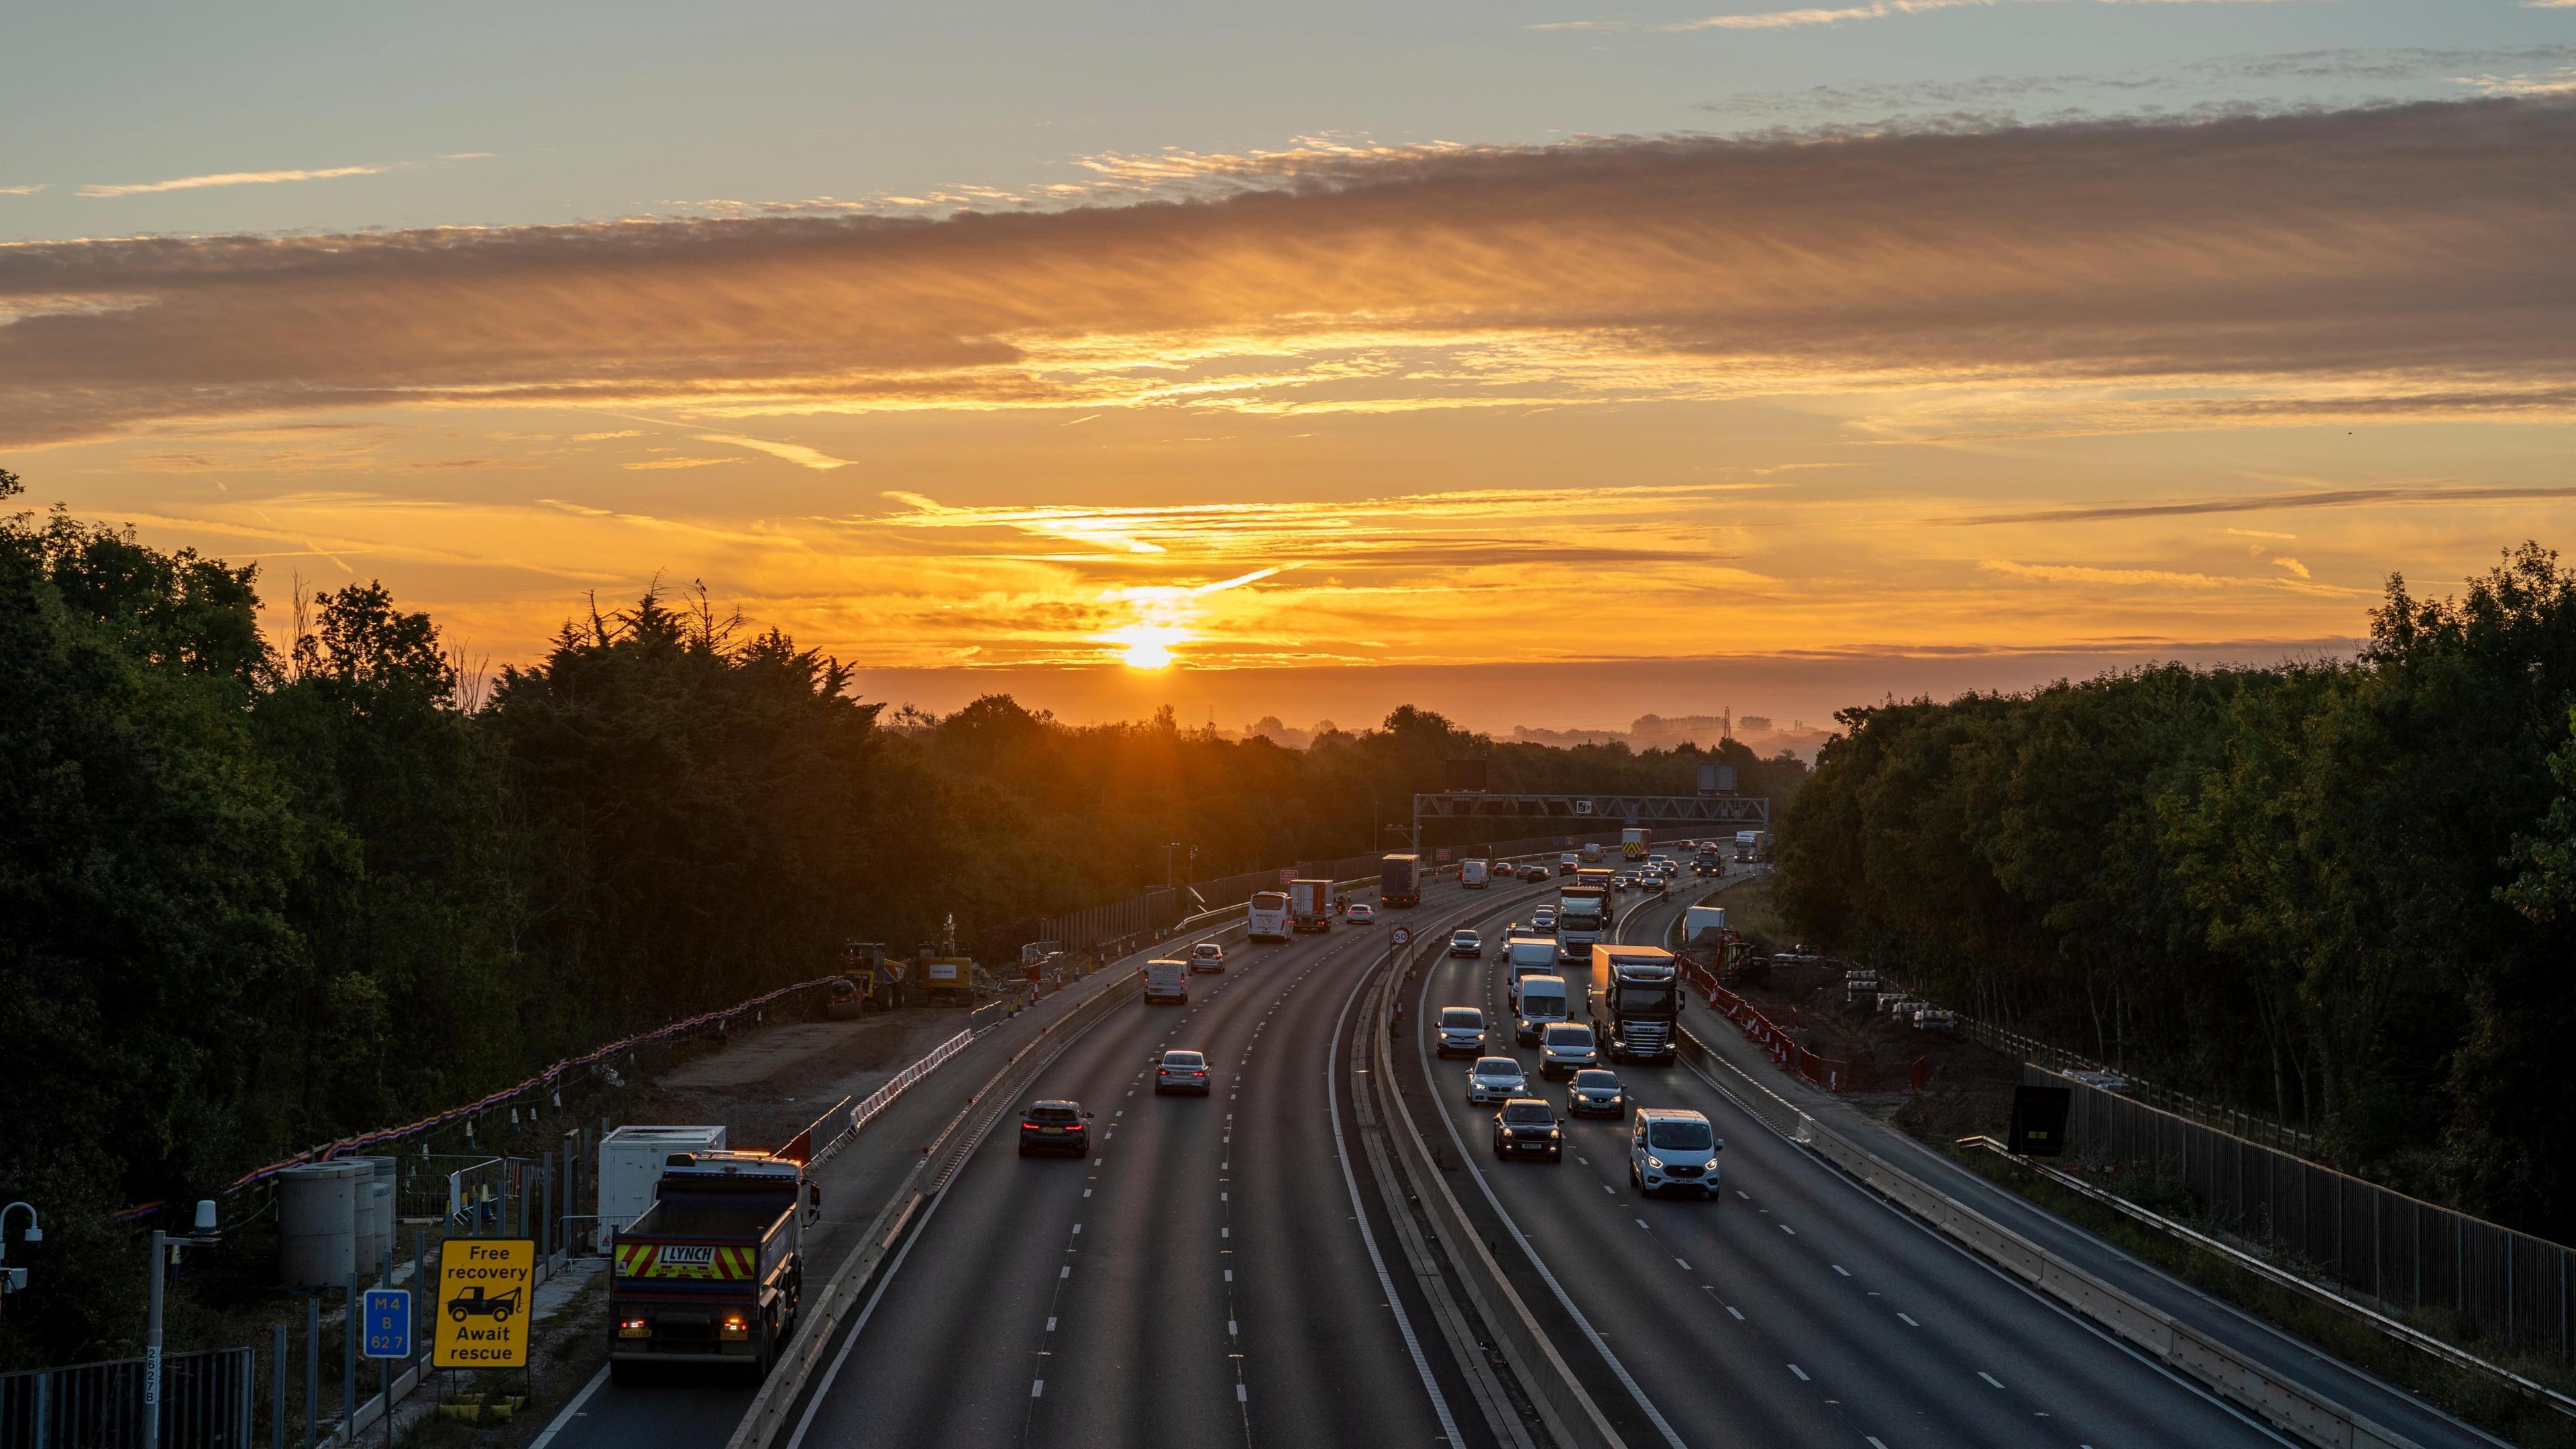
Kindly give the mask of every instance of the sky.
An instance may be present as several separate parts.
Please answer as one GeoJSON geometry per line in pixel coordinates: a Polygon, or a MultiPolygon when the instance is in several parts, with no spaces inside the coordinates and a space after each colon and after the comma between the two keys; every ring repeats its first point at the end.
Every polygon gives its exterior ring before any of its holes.
{"type": "Polygon", "coordinates": [[[1595,727],[1726,707],[1819,723],[1844,703],[2032,684],[2153,659],[2248,662],[2349,652],[2390,574],[2441,593],[2527,537],[2557,545],[2576,511],[2576,2],[2324,0],[1510,0],[1501,4],[351,7],[99,3],[12,16],[0,114],[0,458],[37,502],[259,567],[273,626],[291,593],[377,578],[495,665],[531,660],[564,621],[661,581],[856,663],[867,696],[943,710],[1000,689],[1069,717],[1364,722],[1408,700],[1489,729],[1595,727]]]}

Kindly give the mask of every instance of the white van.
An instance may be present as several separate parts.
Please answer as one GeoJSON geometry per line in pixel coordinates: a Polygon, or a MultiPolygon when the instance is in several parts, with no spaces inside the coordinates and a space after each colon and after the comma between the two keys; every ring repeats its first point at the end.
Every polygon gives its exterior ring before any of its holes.
{"type": "Polygon", "coordinates": [[[1667,1188],[1684,1189],[1696,1187],[1712,1198],[1718,1194],[1720,1172],[1716,1156],[1724,1148],[1705,1114],[1681,1109],[1639,1108],[1634,1113],[1630,1149],[1631,1182],[1642,1193],[1652,1194],[1667,1188]]]}
{"type": "Polygon", "coordinates": [[[1526,976],[1558,974],[1556,945],[1553,940],[1542,937],[1514,936],[1507,941],[1505,951],[1507,1000],[1517,1007],[1521,980],[1526,976]]]}
{"type": "Polygon", "coordinates": [[[1156,959],[1147,961],[1143,1000],[1148,1004],[1165,1001],[1187,1004],[1189,997],[1189,982],[1190,966],[1186,961],[1174,959],[1156,959]]]}
{"type": "Polygon", "coordinates": [[[1536,1045],[1547,1024],[1569,1020],[1567,982],[1558,975],[1534,975],[1521,979],[1516,1004],[1516,1040],[1523,1045],[1536,1045]]]}

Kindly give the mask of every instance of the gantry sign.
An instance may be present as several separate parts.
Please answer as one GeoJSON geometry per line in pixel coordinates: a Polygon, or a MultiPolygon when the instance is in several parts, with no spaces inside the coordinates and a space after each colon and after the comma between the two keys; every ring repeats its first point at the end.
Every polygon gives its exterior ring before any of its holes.
{"type": "Polygon", "coordinates": [[[1707,823],[1768,831],[1770,826],[1768,797],[1721,795],[1637,795],[1529,794],[1455,791],[1413,795],[1414,840],[1419,843],[1421,823],[1427,819],[1491,818],[1535,816],[1607,826],[1707,823]]]}

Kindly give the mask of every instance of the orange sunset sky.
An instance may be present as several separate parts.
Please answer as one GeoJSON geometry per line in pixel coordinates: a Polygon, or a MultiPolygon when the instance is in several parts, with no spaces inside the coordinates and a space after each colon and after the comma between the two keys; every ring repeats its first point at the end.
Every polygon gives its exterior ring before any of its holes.
{"type": "MultiPolygon", "coordinates": [[[[2256,659],[2347,650],[2390,571],[2435,592],[2576,517],[2576,7],[2305,4],[1708,7],[1444,9],[1456,36],[1395,35],[1396,61],[1300,98],[1286,59],[1158,10],[1172,53],[1132,90],[1031,79],[979,129],[945,91],[964,32],[769,37],[886,66],[925,55],[921,110],[822,88],[786,117],[746,66],[713,63],[695,141],[541,103],[539,66],[494,74],[474,110],[435,100],[465,58],[390,59],[381,89],[293,79],[238,107],[191,116],[187,91],[79,135],[84,101],[49,79],[0,103],[0,456],[32,498],[261,568],[274,623],[287,589],[376,577],[495,662],[526,659],[585,601],[681,582],[862,666],[866,693],[945,709],[994,687],[1081,719],[1179,706],[1185,719],[1362,722],[1407,697],[1488,728],[1596,726],[1720,705],[1819,720],[1839,701],[2037,680],[2143,658],[2256,659]]],[[[644,28],[601,64],[673,62],[699,40],[644,28]]],[[[1358,14],[1327,9],[1283,25],[1282,47],[1349,39],[1358,14]]],[[[1019,66],[1048,42],[985,17],[984,42],[1019,66]]],[[[37,39],[66,53],[92,39],[64,17],[37,39]]],[[[1103,39],[1105,83],[1135,60],[1103,39]]]]}

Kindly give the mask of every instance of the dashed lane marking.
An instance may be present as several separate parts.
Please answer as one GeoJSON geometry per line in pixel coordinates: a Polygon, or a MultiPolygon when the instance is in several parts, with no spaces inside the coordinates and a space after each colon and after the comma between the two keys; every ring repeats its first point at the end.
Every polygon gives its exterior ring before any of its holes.
{"type": "Polygon", "coordinates": [[[2002,1382],[1986,1371],[1979,1371],[1978,1376],[1991,1386],[1997,1389],[2005,1388],[2002,1382]]]}
{"type": "Polygon", "coordinates": [[[1787,1365],[1790,1372],[1802,1382],[1809,1382],[1811,1377],[1794,1362],[1787,1365]]]}

